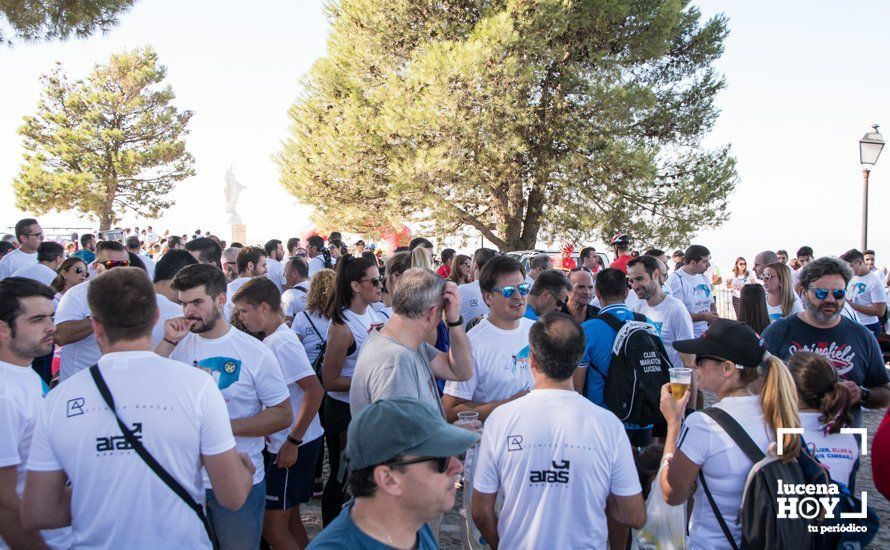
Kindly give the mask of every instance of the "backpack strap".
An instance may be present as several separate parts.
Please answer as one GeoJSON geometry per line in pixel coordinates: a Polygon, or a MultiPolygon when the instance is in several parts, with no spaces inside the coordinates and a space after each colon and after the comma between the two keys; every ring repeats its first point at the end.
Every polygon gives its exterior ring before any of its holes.
{"type": "Polygon", "coordinates": [[[698,477],[704,492],[711,507],[712,511],[718,522],[725,537],[730,544],[732,550],[740,550],[734,538],[714,499],[706,483],[703,473],[700,468],[698,477]]]}
{"type": "Polygon", "coordinates": [[[730,414],[723,410],[715,407],[710,407],[700,411],[711,417],[714,421],[718,423],[750,460],[755,464],[766,457],[765,453],[761,450],[742,427],[730,414]]]}
{"type": "Polygon", "coordinates": [[[625,323],[619,320],[616,316],[609,312],[600,312],[596,318],[604,322],[611,328],[617,332],[619,332],[625,323]]]}
{"type": "Polygon", "coordinates": [[[302,286],[301,285],[297,285],[291,288],[302,291],[304,294],[308,294],[307,290],[302,286]]]}
{"type": "Polygon", "coordinates": [[[306,316],[307,320],[310,324],[312,327],[314,331],[322,341],[322,342],[326,344],[326,340],[325,339],[314,324],[307,312],[304,310],[302,313],[306,316]]]}

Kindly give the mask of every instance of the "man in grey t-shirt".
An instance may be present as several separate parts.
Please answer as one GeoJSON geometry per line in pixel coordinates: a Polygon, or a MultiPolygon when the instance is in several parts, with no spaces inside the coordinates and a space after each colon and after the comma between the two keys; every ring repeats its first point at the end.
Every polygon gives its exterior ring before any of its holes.
{"type": "Polygon", "coordinates": [[[402,274],[395,288],[391,289],[393,300],[393,314],[384,328],[370,336],[362,346],[357,359],[350,390],[350,406],[353,417],[366,406],[378,400],[396,397],[412,397],[431,404],[444,415],[444,410],[436,387],[435,376],[446,380],[463,381],[469,379],[473,369],[469,343],[460,316],[460,299],[458,287],[452,282],[447,282],[431,270],[413,267],[402,274]],[[451,348],[447,354],[436,349],[425,340],[430,334],[434,334],[444,311],[450,334],[451,348]]]}

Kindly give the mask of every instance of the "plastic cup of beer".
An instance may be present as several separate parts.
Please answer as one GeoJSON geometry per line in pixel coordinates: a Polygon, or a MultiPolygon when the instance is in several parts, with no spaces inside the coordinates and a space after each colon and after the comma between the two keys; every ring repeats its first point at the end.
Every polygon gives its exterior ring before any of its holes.
{"type": "Polygon", "coordinates": [[[669,371],[672,397],[676,400],[681,400],[691,385],[692,375],[692,369],[686,368],[670,368],[669,371]]]}

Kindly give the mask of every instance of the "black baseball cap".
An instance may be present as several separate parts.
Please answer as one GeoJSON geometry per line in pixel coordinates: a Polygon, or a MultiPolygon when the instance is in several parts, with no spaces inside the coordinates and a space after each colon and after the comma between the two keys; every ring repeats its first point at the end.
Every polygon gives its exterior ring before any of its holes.
{"type": "Polygon", "coordinates": [[[749,326],[741,322],[725,319],[716,319],[700,338],[674,341],[673,345],[677,352],[683,353],[723,358],[744,367],[757,368],[769,355],[765,342],[762,337],[749,326]]]}

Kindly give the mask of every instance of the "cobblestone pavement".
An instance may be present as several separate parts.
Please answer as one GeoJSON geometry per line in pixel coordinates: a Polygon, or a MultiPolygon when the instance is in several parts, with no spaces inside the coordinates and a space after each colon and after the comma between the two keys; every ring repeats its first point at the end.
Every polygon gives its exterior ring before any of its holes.
{"type": "MultiPolygon", "coordinates": [[[[857,476],[857,492],[866,491],[868,495],[868,503],[880,514],[882,525],[879,535],[869,547],[875,549],[890,549],[890,503],[874,488],[871,471],[871,457],[867,456],[862,459],[862,464],[857,476]]],[[[461,548],[460,539],[460,527],[461,517],[457,508],[447,513],[441,527],[439,540],[440,546],[443,550],[455,550],[461,548]]],[[[319,500],[314,499],[308,504],[303,506],[301,510],[303,519],[311,538],[321,530],[321,524],[319,500]]],[[[869,440],[873,437],[883,417],[883,411],[873,411],[865,410],[863,416],[863,421],[868,430],[869,440]]],[[[457,503],[462,502],[462,494],[458,492],[457,503]]]]}

